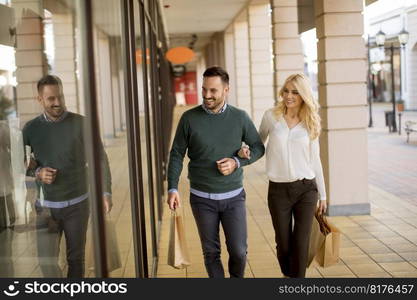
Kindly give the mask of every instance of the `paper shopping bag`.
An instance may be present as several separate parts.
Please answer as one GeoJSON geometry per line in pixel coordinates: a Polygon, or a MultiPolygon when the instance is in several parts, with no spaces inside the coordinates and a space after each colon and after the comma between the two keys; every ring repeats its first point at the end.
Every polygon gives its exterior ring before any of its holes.
{"type": "Polygon", "coordinates": [[[182,269],[185,268],[191,264],[187,245],[186,240],[184,227],[183,220],[182,216],[173,211],[171,216],[170,231],[169,243],[168,252],[168,265],[178,269],[182,269]]]}
{"type": "Polygon", "coordinates": [[[310,235],[309,246],[308,256],[307,267],[309,267],[313,261],[318,252],[322,246],[325,240],[325,235],[321,232],[317,214],[316,212],[316,216],[313,218],[311,231],[310,235]]]}
{"type": "Polygon", "coordinates": [[[316,254],[315,259],[319,264],[319,265],[323,267],[327,267],[335,264],[339,262],[340,239],[340,232],[337,227],[332,224],[327,220],[325,216],[321,215],[318,215],[317,219],[320,225],[321,232],[324,237],[324,241],[322,245],[316,254]]]}
{"type": "Polygon", "coordinates": [[[117,241],[115,226],[114,222],[109,218],[106,218],[105,224],[106,228],[107,259],[108,271],[109,272],[111,272],[119,268],[122,266],[119,248],[117,241]]]}
{"type": "MultiPolygon", "coordinates": [[[[122,267],[119,247],[116,234],[115,225],[113,221],[109,217],[105,217],[106,239],[106,251],[108,272],[111,272],[117,269],[122,267]]],[[[86,275],[88,276],[94,272],[94,248],[93,241],[91,237],[91,226],[88,227],[85,256],[86,275]]]]}

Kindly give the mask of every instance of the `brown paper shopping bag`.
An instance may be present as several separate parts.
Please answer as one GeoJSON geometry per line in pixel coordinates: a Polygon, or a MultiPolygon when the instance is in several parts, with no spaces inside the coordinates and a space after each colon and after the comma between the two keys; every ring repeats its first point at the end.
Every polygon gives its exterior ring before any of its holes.
{"type": "Polygon", "coordinates": [[[184,227],[183,220],[182,216],[176,213],[177,212],[172,212],[171,218],[170,231],[169,243],[168,254],[168,265],[178,269],[183,269],[190,265],[190,259],[187,246],[184,227]]]}
{"type": "Polygon", "coordinates": [[[336,264],[339,260],[340,238],[340,232],[337,227],[332,224],[328,221],[324,215],[316,215],[317,220],[320,225],[321,232],[324,237],[324,241],[322,244],[315,257],[315,259],[319,264],[319,265],[323,267],[327,267],[336,264]]]}
{"type": "Polygon", "coordinates": [[[318,252],[322,246],[325,240],[325,235],[321,232],[317,214],[316,212],[316,216],[313,219],[311,231],[310,235],[309,246],[308,256],[307,267],[309,267],[313,261],[318,252]]]}
{"type": "MultiPolygon", "coordinates": [[[[107,262],[108,272],[111,272],[117,269],[122,267],[119,246],[117,240],[116,232],[114,223],[109,216],[105,217],[106,240],[106,244],[107,262]]],[[[91,272],[94,272],[94,248],[91,233],[91,223],[87,233],[87,238],[85,255],[86,273],[87,277],[91,272]]]]}
{"type": "Polygon", "coordinates": [[[119,268],[122,266],[120,254],[119,247],[117,240],[116,232],[114,223],[110,218],[106,218],[105,224],[106,228],[106,238],[107,248],[106,246],[107,254],[107,258],[108,272],[111,272],[119,268]]]}

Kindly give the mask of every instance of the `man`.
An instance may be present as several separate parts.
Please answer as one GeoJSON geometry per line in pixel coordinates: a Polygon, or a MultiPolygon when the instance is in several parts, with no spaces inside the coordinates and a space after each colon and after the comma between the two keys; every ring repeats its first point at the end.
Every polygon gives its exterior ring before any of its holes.
{"type": "Polygon", "coordinates": [[[5,277],[14,277],[14,270],[12,258],[12,253],[13,229],[16,216],[15,212],[13,194],[13,175],[11,161],[11,144],[10,129],[6,120],[0,120],[0,278],[5,277]]]}
{"type": "Polygon", "coordinates": [[[180,197],[178,191],[178,182],[182,169],[184,156],[187,150],[190,161],[188,168],[188,177],[190,181],[190,202],[201,240],[206,269],[210,278],[224,277],[224,271],[220,258],[220,252],[219,225],[222,224],[226,239],[227,248],[229,255],[229,272],[231,277],[243,277],[246,263],[247,245],[247,237],[245,199],[245,193],[242,183],[243,173],[242,166],[255,162],[264,154],[264,148],[256,129],[249,117],[245,112],[226,103],[226,99],[229,91],[229,77],[226,71],[219,67],[211,67],[204,72],[202,90],[203,104],[185,112],[180,119],[170,154],[170,159],[168,169],[168,206],[174,210],[180,206],[180,197]],[[237,158],[237,153],[243,142],[251,147],[251,160],[237,158]]]}
{"type": "MultiPolygon", "coordinates": [[[[41,269],[45,277],[62,277],[62,271],[58,265],[59,247],[62,233],[64,233],[66,241],[68,269],[68,277],[80,278],[84,276],[84,264],[86,235],[89,213],[87,170],[83,134],[84,117],[66,110],[61,80],[57,76],[48,75],[39,80],[37,85],[38,95],[38,100],[44,111],[41,115],[28,122],[23,129],[23,136],[25,147],[29,146],[34,157],[36,168],[32,162],[29,167],[36,178],[38,187],[38,198],[35,205],[37,215],[36,222],[38,255],[41,269]]],[[[107,157],[101,144],[104,194],[103,198],[105,211],[109,212],[112,206],[111,197],[111,177],[107,157]]]]}

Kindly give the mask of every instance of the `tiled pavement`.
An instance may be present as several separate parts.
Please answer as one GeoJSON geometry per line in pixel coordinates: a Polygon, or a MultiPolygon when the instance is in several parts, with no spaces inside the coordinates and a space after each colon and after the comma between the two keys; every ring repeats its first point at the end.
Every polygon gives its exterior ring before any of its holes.
{"type": "Polygon", "coordinates": [[[369,170],[369,183],[381,188],[386,191],[417,205],[417,133],[411,133],[409,143],[406,143],[406,134],[404,131],[404,125],[407,120],[417,121],[417,111],[407,111],[402,114],[402,125],[401,136],[397,133],[388,133],[388,129],[385,125],[384,116],[384,110],[390,110],[391,104],[374,105],[373,113],[374,127],[368,130],[368,148],[369,170]]]}
{"type": "MultiPolygon", "coordinates": [[[[307,270],[307,277],[417,277],[417,134],[411,138],[410,144],[405,144],[405,134],[388,134],[388,129],[384,127],[383,111],[390,108],[385,105],[374,105],[374,128],[369,129],[368,151],[369,155],[369,196],[371,204],[371,214],[363,216],[335,217],[328,218],[342,231],[340,262],[336,265],[325,268],[314,265],[307,270]]],[[[264,171],[264,159],[246,168],[244,185],[247,195],[248,245],[248,262],[245,276],[251,278],[282,277],[275,255],[273,231],[266,202],[267,180],[264,171]]],[[[180,190],[182,197],[182,212],[185,218],[187,238],[191,255],[192,265],[184,270],[176,270],[166,264],[170,212],[165,208],[160,241],[160,256],[157,277],[207,277],[203,262],[200,243],[188,200],[189,189],[185,170],[180,180],[180,190]]],[[[227,272],[227,253],[222,236],[222,260],[227,272]]],[[[417,119],[417,112],[405,112],[402,120],[417,119]]],[[[187,108],[177,108],[176,119],[187,108]]]]}

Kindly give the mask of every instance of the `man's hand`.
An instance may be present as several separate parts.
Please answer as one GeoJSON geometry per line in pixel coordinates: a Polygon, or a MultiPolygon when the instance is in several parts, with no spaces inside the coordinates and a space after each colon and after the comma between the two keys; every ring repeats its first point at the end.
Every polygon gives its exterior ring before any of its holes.
{"type": "Polygon", "coordinates": [[[111,195],[103,195],[103,206],[105,213],[109,213],[111,210],[113,205],[111,197],[111,195]]]}
{"type": "Polygon", "coordinates": [[[39,180],[43,183],[47,184],[51,184],[55,181],[57,173],[57,170],[49,167],[43,167],[45,168],[41,168],[37,175],[38,180],[39,180]]]}
{"type": "Polygon", "coordinates": [[[249,146],[245,145],[246,146],[242,146],[238,153],[238,156],[243,159],[250,159],[250,151],[249,146]]]}
{"type": "Polygon", "coordinates": [[[170,209],[173,210],[174,210],[180,207],[180,197],[178,192],[169,192],[168,195],[167,204],[168,204],[170,209]]]}
{"type": "Polygon", "coordinates": [[[319,200],[317,206],[317,210],[319,214],[324,214],[326,212],[327,208],[327,201],[325,200],[319,200]]]}
{"type": "Polygon", "coordinates": [[[236,169],[237,165],[235,159],[231,158],[223,158],[222,160],[216,161],[218,170],[224,175],[230,175],[236,169]]]}

